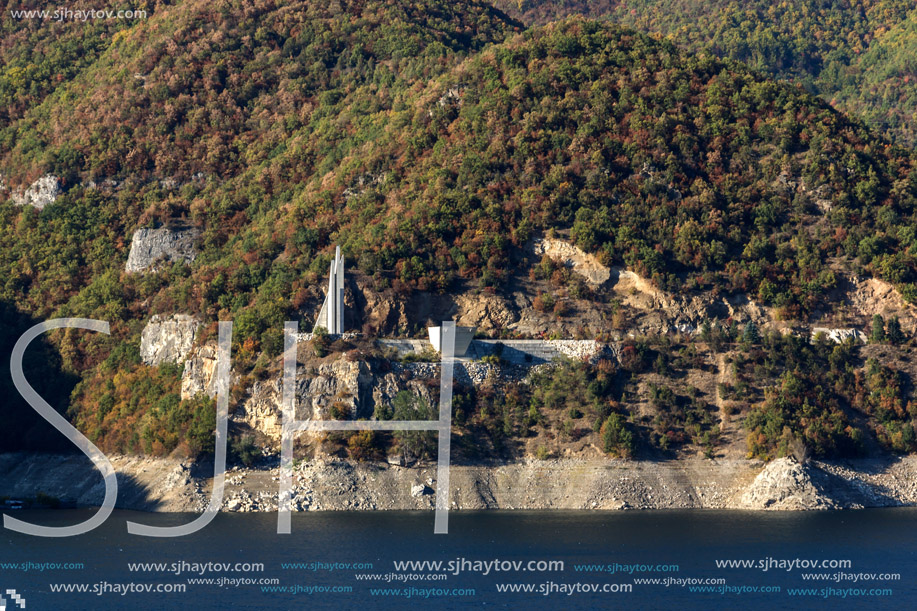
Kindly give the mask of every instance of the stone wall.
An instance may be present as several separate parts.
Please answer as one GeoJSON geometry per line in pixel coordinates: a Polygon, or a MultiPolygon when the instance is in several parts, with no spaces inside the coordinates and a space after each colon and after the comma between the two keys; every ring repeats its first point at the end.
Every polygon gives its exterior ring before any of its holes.
{"type": "MultiPolygon", "coordinates": [[[[592,340],[472,340],[463,362],[479,359],[486,356],[497,354],[504,361],[513,365],[532,366],[545,363],[561,358],[570,358],[575,360],[590,359],[607,352],[614,356],[614,347],[592,340]]],[[[429,341],[414,339],[386,339],[378,340],[381,345],[394,350],[402,357],[411,354],[420,354],[432,352],[434,347],[429,341]]]]}
{"type": "Polygon", "coordinates": [[[534,365],[549,362],[561,358],[568,358],[576,360],[589,359],[593,358],[606,350],[606,345],[592,340],[474,340],[468,352],[469,358],[481,358],[488,355],[497,354],[504,361],[517,365],[534,365]]]}

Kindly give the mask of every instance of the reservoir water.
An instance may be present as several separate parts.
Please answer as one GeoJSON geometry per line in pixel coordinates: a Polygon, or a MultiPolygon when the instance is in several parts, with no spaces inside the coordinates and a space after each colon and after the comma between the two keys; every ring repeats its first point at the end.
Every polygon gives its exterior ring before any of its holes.
{"type": "MultiPolygon", "coordinates": [[[[206,529],[185,538],[158,539],[128,535],[125,520],[164,526],[187,523],[194,515],[116,511],[105,524],[89,534],[71,538],[38,538],[0,530],[0,589],[9,610],[18,609],[9,589],[27,603],[27,609],[403,609],[407,608],[618,609],[914,609],[917,605],[917,508],[804,513],[712,511],[561,512],[452,512],[448,535],[433,535],[433,512],[320,512],[293,515],[293,535],[276,535],[276,514],[220,514],[206,529]]],[[[70,525],[89,517],[90,510],[18,511],[16,518],[47,525],[70,525]]]]}

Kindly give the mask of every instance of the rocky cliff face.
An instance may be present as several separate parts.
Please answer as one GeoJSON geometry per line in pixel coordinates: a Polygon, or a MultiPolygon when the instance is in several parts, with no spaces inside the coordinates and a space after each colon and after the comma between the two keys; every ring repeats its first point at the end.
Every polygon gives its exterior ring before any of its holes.
{"type": "MultiPolygon", "coordinates": [[[[434,405],[433,392],[423,379],[403,377],[395,372],[374,372],[366,362],[341,358],[318,366],[312,375],[300,370],[297,380],[295,416],[297,420],[317,420],[371,418],[377,404],[390,404],[399,391],[408,390],[434,405]]],[[[275,441],[280,441],[282,422],[282,384],[279,378],[255,383],[249,391],[249,397],[234,414],[234,420],[244,423],[275,441]]]]}
{"type": "Polygon", "coordinates": [[[54,202],[61,193],[60,180],[56,177],[52,175],[45,175],[37,180],[25,190],[19,189],[15,191],[10,195],[14,205],[23,206],[27,205],[32,206],[40,210],[54,202]]]}
{"type": "MultiPolygon", "coordinates": [[[[371,416],[372,410],[368,397],[368,391],[372,384],[372,377],[366,362],[350,362],[345,359],[338,359],[331,363],[319,365],[314,376],[298,376],[296,391],[295,419],[300,420],[317,420],[334,419],[331,413],[333,408],[339,420],[371,416]]],[[[250,390],[249,398],[241,405],[233,417],[275,440],[280,440],[282,421],[282,383],[279,378],[255,383],[250,390]]]]}
{"type": "Polygon", "coordinates": [[[840,289],[832,294],[832,298],[842,302],[850,309],[850,313],[861,316],[866,329],[874,313],[886,317],[897,316],[902,327],[909,334],[917,333],[917,306],[904,300],[899,291],[892,285],[880,279],[851,276],[842,283],[840,289]]]}
{"type": "Polygon", "coordinates": [[[149,270],[154,270],[160,265],[167,265],[177,261],[192,262],[195,258],[197,253],[195,243],[200,234],[199,230],[193,228],[177,229],[164,227],[156,229],[141,228],[134,233],[126,268],[126,272],[139,272],[149,270]]]}
{"type": "Polygon", "coordinates": [[[464,294],[456,296],[456,304],[458,308],[457,323],[463,326],[472,326],[485,333],[502,329],[512,328],[519,318],[505,299],[495,295],[479,294],[481,295],[464,294]]]}
{"type": "MultiPolygon", "coordinates": [[[[0,496],[28,499],[42,493],[79,506],[99,506],[104,498],[105,489],[103,479],[92,463],[83,454],[53,455],[15,453],[0,455],[0,496]]],[[[169,459],[111,455],[109,459],[117,474],[119,487],[116,505],[119,508],[150,511],[198,511],[207,501],[202,489],[202,470],[191,464],[169,459]]]]}
{"type": "Polygon", "coordinates": [[[165,362],[178,363],[186,359],[192,348],[200,323],[190,315],[177,314],[165,319],[154,315],[142,332],[140,350],[141,357],[144,363],[151,366],[157,366],[165,362]]]}
{"type": "MultiPolygon", "coordinates": [[[[799,326],[778,317],[774,309],[757,302],[753,296],[739,294],[723,298],[710,293],[678,292],[672,293],[662,290],[632,271],[604,266],[596,257],[584,252],[570,242],[555,238],[544,238],[533,242],[532,250],[536,256],[546,256],[566,266],[597,290],[604,290],[628,308],[627,333],[652,335],[674,333],[695,334],[704,322],[715,323],[731,320],[742,326],[752,320],[762,329],[773,329],[784,333],[799,332],[799,326]]],[[[831,341],[841,342],[851,337],[858,341],[864,341],[873,315],[897,316],[905,333],[917,333],[917,306],[906,302],[893,285],[878,279],[850,276],[838,278],[836,287],[827,295],[827,302],[839,306],[834,313],[816,312],[809,321],[812,335],[823,330],[831,341]]],[[[464,305],[460,314],[467,317],[463,322],[475,325],[484,330],[491,328],[509,328],[534,337],[545,332],[545,321],[516,295],[514,299],[494,296],[464,305]],[[507,312],[500,312],[500,304],[507,312]]],[[[588,325],[596,306],[577,303],[576,318],[588,325]]],[[[551,323],[556,328],[562,328],[565,321],[557,320],[551,323]]],[[[463,301],[460,295],[456,300],[461,305],[463,301]]]]}
{"type": "Polygon", "coordinates": [[[218,353],[217,343],[210,342],[191,352],[191,357],[186,361],[182,376],[181,389],[181,399],[189,399],[199,394],[205,394],[211,397],[215,397],[217,393],[216,378],[216,369],[218,353]]]}
{"type": "MultiPolygon", "coordinates": [[[[258,431],[276,442],[281,438],[283,418],[282,413],[282,387],[279,380],[275,379],[266,381],[256,382],[249,391],[250,396],[236,411],[233,415],[233,420],[244,423],[254,430],[258,431]]],[[[296,420],[301,420],[307,417],[303,410],[307,404],[305,395],[306,385],[303,381],[297,384],[294,416],[296,420]]]]}
{"type": "Polygon", "coordinates": [[[534,251],[536,255],[545,255],[566,266],[572,268],[574,272],[580,275],[590,284],[598,286],[608,281],[611,276],[611,269],[601,264],[595,256],[586,253],[574,245],[561,240],[546,238],[534,242],[534,251]]]}

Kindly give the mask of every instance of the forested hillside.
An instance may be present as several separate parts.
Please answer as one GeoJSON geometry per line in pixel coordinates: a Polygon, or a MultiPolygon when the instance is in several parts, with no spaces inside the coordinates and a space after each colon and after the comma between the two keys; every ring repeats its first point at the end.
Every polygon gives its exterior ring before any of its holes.
{"type": "Polygon", "coordinates": [[[874,128],[892,139],[912,147],[917,143],[917,43],[917,13],[914,3],[908,0],[808,0],[801,2],[781,2],[721,0],[495,0],[494,4],[530,24],[542,24],[571,15],[610,19],[645,32],[660,35],[693,52],[707,51],[744,62],[753,68],[782,79],[789,79],[820,95],[840,109],[863,118],[874,128]]]}
{"type": "MultiPolygon", "coordinates": [[[[913,153],[889,144],[801,88],[775,82],[739,63],[691,53],[620,26],[577,18],[528,30],[487,3],[378,0],[331,3],[262,0],[246,4],[192,1],[156,5],[149,18],[111,32],[97,30],[96,56],[61,56],[58,64],[34,68],[35,86],[3,89],[14,103],[0,130],[0,169],[9,188],[0,201],[0,302],[29,317],[83,316],[111,321],[112,337],[69,333],[53,336],[65,374],[80,376],[70,414],[121,450],[139,450],[138,428],[168,430],[172,447],[180,439],[200,448],[202,404],[178,401],[179,372],[166,366],[150,375],[137,356],[138,335],[150,315],[180,312],[235,322],[236,365],[244,368],[279,354],[283,320],[310,317],[321,298],[320,282],[335,244],[342,244],[350,268],[401,295],[482,287],[498,292],[514,273],[512,258],[536,235],[558,229],[605,264],[625,265],[668,291],[750,295],[791,320],[832,307],[827,296],[843,273],[859,270],[894,283],[907,300],[917,301],[917,167],[913,153]],[[179,223],[201,229],[199,257],[150,274],[125,274],[130,237],[136,229],[179,223]],[[14,205],[7,194],[48,173],[61,179],[63,194],[43,210],[14,205]]],[[[6,47],[5,83],[39,35],[23,24],[6,47]]],[[[61,41],[82,40],[68,29],[61,41]]]]}

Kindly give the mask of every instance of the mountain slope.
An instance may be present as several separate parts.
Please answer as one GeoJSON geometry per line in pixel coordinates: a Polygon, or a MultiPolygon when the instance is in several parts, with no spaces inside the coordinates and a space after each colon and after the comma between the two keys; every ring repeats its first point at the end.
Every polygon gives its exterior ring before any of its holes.
{"type": "Polygon", "coordinates": [[[737,2],[733,0],[702,2],[695,0],[497,0],[493,3],[528,23],[542,24],[571,15],[610,19],[645,32],[657,33],[693,52],[708,50],[721,57],[736,59],[768,74],[797,82],[828,100],[838,108],[862,117],[872,126],[892,139],[914,147],[917,124],[917,94],[913,61],[913,45],[909,45],[917,18],[913,3],[906,0],[809,0],[803,2],[737,2]]]}
{"type": "Polygon", "coordinates": [[[310,320],[322,296],[321,279],[334,244],[340,243],[355,273],[404,297],[414,291],[449,292],[477,285],[497,294],[529,269],[519,262],[531,237],[561,231],[603,263],[626,266],[671,292],[727,294],[758,299],[788,320],[834,309],[831,293],[842,275],[864,270],[896,284],[907,299],[917,300],[917,172],[913,153],[888,144],[800,88],[774,82],[738,63],[692,55],[623,27],[578,19],[528,30],[486,4],[378,1],[332,3],[327,10],[305,2],[255,2],[240,14],[231,3],[187,2],[159,8],[151,18],[119,33],[98,59],[0,131],[0,168],[14,189],[48,172],[63,179],[64,194],[41,211],[0,201],[0,300],[33,317],[82,316],[111,321],[113,337],[53,336],[62,352],[62,371],[83,376],[71,413],[98,428],[101,392],[123,407],[115,429],[95,429],[118,447],[136,448],[140,425],[172,426],[169,445],[192,432],[195,406],[177,400],[178,371],[166,367],[151,375],[136,353],[140,331],[150,315],[180,312],[235,322],[236,364],[242,370],[264,369],[277,354],[284,319],[310,320]],[[137,228],[180,223],[201,229],[200,256],[190,265],[177,263],[155,274],[125,274],[129,237],[137,228]]]}

